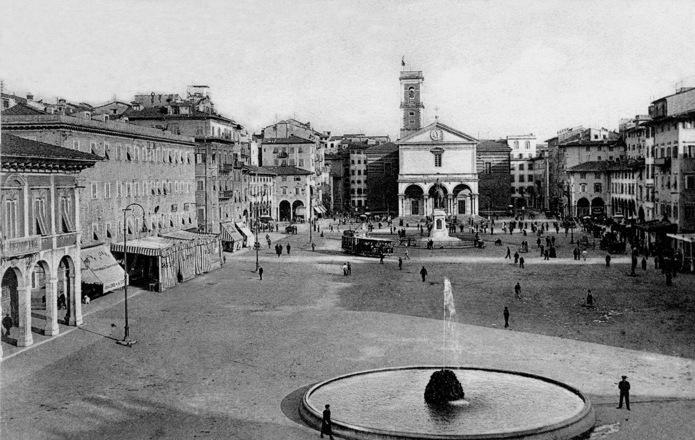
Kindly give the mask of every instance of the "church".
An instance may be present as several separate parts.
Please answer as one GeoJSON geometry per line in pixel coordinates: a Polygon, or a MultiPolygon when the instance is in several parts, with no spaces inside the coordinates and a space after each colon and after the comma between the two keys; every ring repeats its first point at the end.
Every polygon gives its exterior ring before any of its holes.
{"type": "Polygon", "coordinates": [[[400,138],[397,142],[399,153],[398,195],[399,199],[399,217],[432,215],[434,209],[443,209],[448,216],[469,216],[478,214],[478,179],[476,163],[476,147],[479,141],[471,136],[439,122],[438,118],[429,125],[422,127],[422,110],[424,106],[421,99],[421,93],[424,77],[421,71],[401,70],[400,77],[402,96],[401,106],[403,117],[400,138]]]}

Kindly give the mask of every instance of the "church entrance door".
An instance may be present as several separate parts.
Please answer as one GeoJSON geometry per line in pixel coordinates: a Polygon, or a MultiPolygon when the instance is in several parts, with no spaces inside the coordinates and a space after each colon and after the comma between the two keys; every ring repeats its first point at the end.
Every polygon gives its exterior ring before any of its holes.
{"type": "Polygon", "coordinates": [[[419,215],[419,201],[417,200],[413,200],[411,203],[411,215],[419,215]]]}
{"type": "Polygon", "coordinates": [[[458,200],[458,214],[466,214],[466,201],[464,200],[458,200]]]}

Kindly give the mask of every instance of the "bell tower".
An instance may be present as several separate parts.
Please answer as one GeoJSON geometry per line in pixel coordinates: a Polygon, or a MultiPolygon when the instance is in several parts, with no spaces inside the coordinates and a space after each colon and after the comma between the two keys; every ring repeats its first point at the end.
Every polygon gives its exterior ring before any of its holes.
{"type": "Polygon", "coordinates": [[[399,78],[402,89],[402,99],[400,107],[403,111],[402,126],[400,132],[400,139],[421,129],[422,125],[422,109],[424,109],[424,105],[421,100],[422,83],[424,82],[424,77],[421,71],[401,70],[399,78]]]}

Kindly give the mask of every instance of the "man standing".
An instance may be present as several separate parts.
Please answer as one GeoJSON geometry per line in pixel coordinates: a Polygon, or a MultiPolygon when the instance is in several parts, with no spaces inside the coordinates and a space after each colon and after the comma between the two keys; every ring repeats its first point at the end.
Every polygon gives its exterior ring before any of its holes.
{"type": "Polygon", "coordinates": [[[644,272],[645,271],[647,270],[647,261],[646,257],[643,256],[641,263],[641,266],[644,272]]]}
{"type": "Polygon", "coordinates": [[[402,270],[403,261],[401,257],[399,257],[398,262],[399,271],[400,270],[402,270]]]}
{"type": "Polygon", "coordinates": [[[509,247],[507,247],[507,251],[505,257],[506,260],[508,258],[511,259],[511,252],[509,247]]]}
{"type": "Polygon", "coordinates": [[[10,335],[10,331],[13,325],[13,320],[8,312],[5,317],[2,320],[2,325],[5,329],[5,335],[8,336],[10,335]]]}
{"type": "Polygon", "coordinates": [[[507,328],[509,327],[509,314],[508,307],[505,306],[504,308],[503,315],[505,323],[504,327],[507,328]]]}
{"type": "Polygon", "coordinates": [[[380,255],[380,264],[384,264],[384,256],[385,256],[383,252],[381,252],[380,255]]]}
{"type": "Polygon", "coordinates": [[[525,261],[524,257],[520,257],[519,260],[520,268],[524,268],[524,265],[525,261]]]}
{"type": "Polygon", "coordinates": [[[515,297],[518,299],[521,299],[521,294],[520,296],[521,288],[520,284],[521,283],[517,282],[514,288],[515,293],[515,297]]]}
{"type": "Polygon", "coordinates": [[[427,271],[425,267],[423,265],[422,268],[420,272],[422,280],[422,282],[424,282],[426,281],[427,271]]]}
{"type": "Polygon", "coordinates": [[[515,265],[518,264],[519,260],[519,254],[516,250],[515,252],[514,255],[514,263],[515,265]]]}
{"type": "Polygon", "coordinates": [[[262,281],[263,277],[263,271],[264,271],[262,267],[259,267],[258,272],[259,276],[259,280],[262,281]]]}
{"type": "Polygon", "coordinates": [[[605,258],[606,266],[606,267],[610,267],[611,258],[610,254],[607,254],[605,258]]]}
{"type": "Polygon", "coordinates": [[[619,401],[619,405],[616,409],[621,409],[623,404],[623,398],[625,401],[626,407],[629,412],[630,408],[629,397],[630,383],[626,380],[628,376],[622,376],[622,380],[618,384],[620,394],[619,401]]]}
{"type": "Polygon", "coordinates": [[[311,244],[312,252],[315,251],[315,243],[312,242],[311,244]]]}
{"type": "Polygon", "coordinates": [[[289,243],[288,242],[286,246],[287,254],[290,255],[290,253],[291,247],[289,243]]]}
{"type": "Polygon", "coordinates": [[[321,429],[320,437],[323,438],[324,434],[328,435],[331,440],[335,439],[332,434],[332,427],[331,416],[330,405],[326,404],[323,413],[321,429]]]}

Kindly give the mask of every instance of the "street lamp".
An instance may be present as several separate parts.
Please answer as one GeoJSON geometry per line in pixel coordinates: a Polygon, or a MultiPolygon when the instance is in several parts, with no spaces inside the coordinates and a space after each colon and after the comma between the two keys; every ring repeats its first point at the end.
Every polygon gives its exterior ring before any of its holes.
{"type": "Polygon", "coordinates": [[[123,213],[123,231],[124,245],[123,249],[124,255],[124,266],[125,270],[124,275],[124,305],[125,315],[124,336],[123,340],[116,341],[119,345],[130,346],[134,345],[137,341],[129,338],[128,304],[128,273],[127,250],[127,225],[126,212],[131,211],[130,206],[139,206],[143,213],[143,226],[142,231],[147,232],[145,213],[145,209],[138,203],[131,203],[122,209],[123,213]]]}

